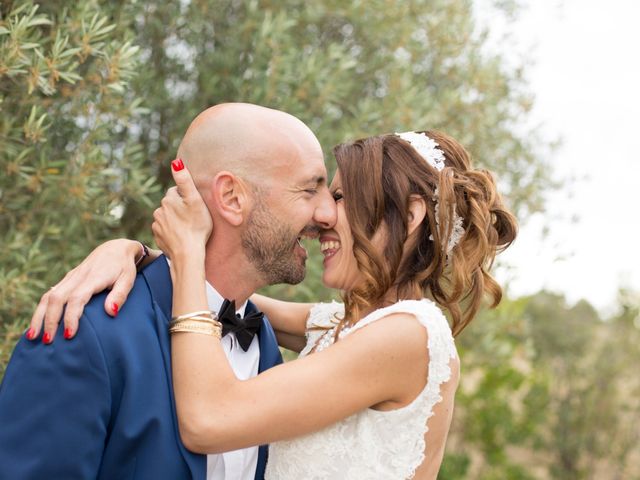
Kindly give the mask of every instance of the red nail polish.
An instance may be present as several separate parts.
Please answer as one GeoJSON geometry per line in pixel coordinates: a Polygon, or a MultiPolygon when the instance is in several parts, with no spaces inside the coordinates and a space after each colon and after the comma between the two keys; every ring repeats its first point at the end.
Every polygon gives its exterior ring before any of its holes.
{"type": "Polygon", "coordinates": [[[72,332],[70,328],[66,327],[64,331],[64,338],[68,340],[71,339],[72,335],[72,332]]]}
{"type": "Polygon", "coordinates": [[[35,331],[34,329],[30,327],[27,331],[25,335],[28,340],[33,340],[33,339],[35,336],[35,331]]]}
{"type": "Polygon", "coordinates": [[[47,344],[51,343],[52,339],[50,334],[49,333],[45,333],[42,340],[43,343],[47,344]]]}
{"type": "Polygon", "coordinates": [[[114,316],[118,314],[119,308],[118,304],[114,302],[112,306],[112,309],[114,313],[114,316]]]}
{"type": "Polygon", "coordinates": [[[174,171],[176,171],[176,172],[181,170],[185,167],[184,166],[182,159],[178,158],[171,162],[171,165],[174,171]]]}

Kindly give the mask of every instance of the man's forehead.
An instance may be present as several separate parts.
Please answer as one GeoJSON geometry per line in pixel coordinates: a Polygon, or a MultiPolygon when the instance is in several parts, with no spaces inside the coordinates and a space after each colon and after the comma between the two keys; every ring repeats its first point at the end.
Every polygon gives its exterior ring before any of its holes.
{"type": "Polygon", "coordinates": [[[299,152],[297,156],[297,161],[294,162],[294,170],[289,173],[299,182],[320,184],[319,183],[328,183],[327,172],[323,157],[320,150],[320,154],[309,154],[306,152],[299,152]]]}
{"type": "Polygon", "coordinates": [[[313,184],[315,185],[319,185],[326,184],[328,180],[327,181],[326,171],[324,174],[316,175],[314,175],[310,177],[308,177],[305,183],[313,184]]]}

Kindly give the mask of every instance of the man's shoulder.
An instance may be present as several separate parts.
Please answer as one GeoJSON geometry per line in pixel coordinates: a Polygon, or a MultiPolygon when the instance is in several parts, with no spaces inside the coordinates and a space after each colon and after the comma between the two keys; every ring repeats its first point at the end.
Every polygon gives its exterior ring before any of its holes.
{"type": "Polygon", "coordinates": [[[152,326],[156,314],[153,297],[143,275],[139,273],[136,278],[125,303],[119,307],[118,313],[114,318],[105,312],[105,302],[109,291],[107,290],[93,296],[85,307],[82,317],[80,328],[82,328],[82,323],[89,323],[92,329],[97,331],[101,335],[107,335],[124,330],[138,330],[147,326],[152,326]]]}
{"type": "Polygon", "coordinates": [[[163,365],[158,359],[159,352],[158,345],[168,343],[167,320],[157,305],[143,274],[138,274],[131,291],[115,317],[107,315],[104,306],[108,291],[102,292],[94,296],[86,306],[79,324],[77,336],[69,343],[79,343],[85,351],[94,350],[90,355],[97,355],[107,368],[113,385],[119,385],[123,378],[121,372],[135,366],[146,365],[144,371],[153,372],[152,364],[163,365]]]}

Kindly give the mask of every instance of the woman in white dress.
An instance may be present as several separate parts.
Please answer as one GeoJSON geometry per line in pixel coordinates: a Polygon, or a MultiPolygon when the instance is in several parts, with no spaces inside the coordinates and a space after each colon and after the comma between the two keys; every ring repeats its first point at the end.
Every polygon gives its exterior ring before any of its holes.
{"type": "MultiPolygon", "coordinates": [[[[476,313],[483,296],[488,293],[497,304],[501,291],[487,271],[497,251],[513,242],[516,229],[513,217],[505,210],[489,173],[470,169],[468,155],[455,140],[436,132],[410,133],[369,138],[335,148],[338,169],[330,189],[337,203],[337,223],[333,229],[320,233],[325,285],[342,290],[345,304],[281,305],[262,297],[255,300],[274,321],[284,311],[288,316],[278,320],[277,329],[294,335],[307,334],[307,342],[300,359],[269,370],[248,381],[239,381],[230,369],[218,339],[212,336],[184,333],[172,334],[172,354],[176,402],[183,438],[188,448],[204,453],[271,443],[266,479],[370,479],[435,478],[443,456],[460,371],[451,329],[438,305],[449,309],[454,333],[459,333],[476,313]]],[[[208,213],[203,203],[190,201],[199,196],[186,170],[173,173],[180,192],[172,191],[152,227],[158,244],[172,259],[175,316],[208,308],[201,280],[204,276],[202,253],[210,231],[201,228],[199,238],[193,224],[207,224],[208,213]]]]}
{"type": "MultiPolygon", "coordinates": [[[[516,221],[503,205],[490,172],[471,168],[469,155],[457,141],[437,131],[374,136],[334,148],[338,169],[330,188],[337,205],[337,224],[319,234],[324,261],[323,283],[342,292],[343,303],[317,304],[291,304],[256,295],[251,299],[267,314],[285,346],[302,350],[299,359],[270,369],[247,381],[236,379],[213,327],[211,335],[196,334],[187,327],[173,329],[172,354],[174,389],[182,439],[189,450],[201,453],[213,453],[270,443],[267,479],[435,479],[442,461],[459,375],[459,363],[453,339],[475,316],[485,296],[496,306],[502,290],[488,272],[496,254],[511,244],[516,234],[516,221]],[[440,308],[449,313],[449,323],[440,308]]],[[[153,230],[158,245],[170,257],[174,290],[173,315],[177,317],[208,309],[204,283],[204,247],[211,230],[211,218],[186,169],[172,172],[179,189],[169,191],[156,215],[153,230]]]]}

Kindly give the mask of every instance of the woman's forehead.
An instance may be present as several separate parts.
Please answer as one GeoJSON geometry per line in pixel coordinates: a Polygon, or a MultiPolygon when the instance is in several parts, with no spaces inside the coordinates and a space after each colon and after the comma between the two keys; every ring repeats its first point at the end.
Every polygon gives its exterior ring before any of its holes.
{"type": "Polygon", "coordinates": [[[334,175],[330,185],[330,188],[334,189],[340,187],[341,187],[341,181],[340,172],[338,168],[334,174],[334,175]]]}

